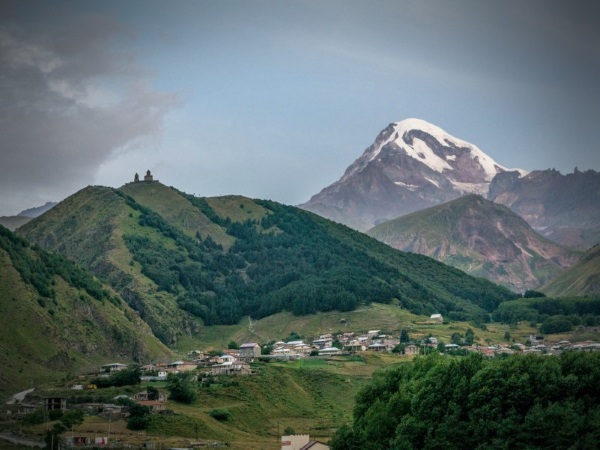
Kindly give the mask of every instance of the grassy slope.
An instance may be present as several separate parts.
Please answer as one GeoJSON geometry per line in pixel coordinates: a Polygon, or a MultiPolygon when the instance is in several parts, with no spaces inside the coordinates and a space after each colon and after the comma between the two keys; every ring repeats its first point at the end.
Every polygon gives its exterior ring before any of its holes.
{"type": "Polygon", "coordinates": [[[147,361],[170,357],[171,352],[156,340],[147,326],[130,308],[123,304],[119,307],[108,301],[99,301],[90,297],[87,293],[72,287],[59,277],[55,277],[56,300],[46,299],[40,304],[38,292],[30,285],[25,283],[13,265],[7,252],[0,248],[0,393],[12,393],[22,388],[56,380],[65,375],[96,369],[98,365],[116,360],[129,361],[147,361]]]}
{"type": "Polygon", "coordinates": [[[159,183],[129,183],[119,188],[122,192],[134,198],[137,203],[152,209],[159,214],[168,222],[178,228],[190,237],[195,238],[198,231],[203,237],[209,234],[217,242],[227,248],[233,243],[232,237],[226,234],[222,228],[215,224],[190,203],[187,199],[174,190],[170,189],[159,183]]]}
{"type": "Polygon", "coordinates": [[[369,330],[379,330],[398,337],[402,329],[407,329],[411,338],[416,339],[431,335],[449,343],[453,333],[457,332],[463,335],[468,327],[474,330],[476,342],[484,345],[488,342],[501,343],[507,330],[517,342],[524,342],[536,329],[523,322],[516,327],[498,323],[487,324],[487,330],[483,330],[467,322],[453,322],[445,324],[428,324],[428,317],[415,315],[395,305],[374,304],[363,306],[354,311],[341,313],[337,311],[325,312],[304,316],[295,316],[287,312],[280,313],[258,320],[252,320],[246,317],[238,324],[229,326],[220,325],[203,328],[200,339],[183,339],[178,346],[178,351],[185,352],[199,348],[207,350],[220,350],[226,348],[228,343],[233,340],[239,344],[246,342],[266,343],[272,341],[286,340],[292,331],[308,341],[326,333],[339,333],[348,332],[363,333],[369,330]],[[345,324],[339,322],[342,318],[346,320],[345,324]]]}
{"type": "Polygon", "coordinates": [[[585,254],[578,263],[566,271],[562,273],[550,282],[540,289],[549,297],[568,296],[587,296],[600,295],[600,245],[596,245],[585,254]]]}
{"type": "Polygon", "coordinates": [[[109,284],[126,299],[129,303],[151,327],[157,336],[166,344],[175,344],[182,330],[190,327],[187,318],[178,308],[173,295],[163,292],[158,292],[154,283],[141,274],[141,267],[132,262],[132,257],[122,239],[123,234],[132,233],[143,235],[151,235],[157,239],[163,238],[153,230],[139,225],[137,220],[139,213],[126,204],[125,200],[110,188],[94,186],[86,188],[71,196],[41,217],[36,219],[20,229],[19,233],[28,239],[50,250],[58,251],[73,260],[78,262],[109,284]]]}
{"type": "MultiPolygon", "coordinates": [[[[296,433],[308,433],[313,438],[326,441],[341,424],[350,422],[355,393],[367,383],[374,371],[380,368],[409,361],[411,358],[388,355],[366,355],[361,358],[340,357],[328,359],[313,359],[287,363],[260,363],[255,365],[256,376],[230,377],[225,381],[234,381],[231,385],[217,384],[198,388],[198,398],[191,406],[170,402],[166,406],[175,412],[174,416],[155,416],[148,431],[144,433],[128,431],[124,420],[111,421],[111,438],[135,445],[145,442],[161,442],[164,448],[173,446],[186,447],[194,440],[229,442],[232,449],[276,449],[281,447],[277,436],[287,427],[292,427],[296,433]],[[228,421],[220,422],[209,416],[212,409],[226,409],[232,414],[228,421]]],[[[108,421],[96,416],[88,416],[82,425],[74,427],[73,433],[90,436],[107,435],[108,421]]],[[[73,391],[69,391],[64,388],[54,389],[48,388],[37,395],[73,395],[73,391]]],[[[95,391],[96,395],[117,395],[115,389],[95,391]]],[[[128,387],[120,389],[129,396],[142,388],[128,387]]],[[[28,431],[39,434],[43,433],[44,425],[33,427],[28,431]]],[[[149,383],[164,391],[164,384],[149,383]]]]}
{"type": "Polygon", "coordinates": [[[367,234],[397,249],[428,255],[475,276],[482,276],[516,290],[520,291],[534,288],[556,275],[570,264],[575,262],[578,252],[567,249],[537,234],[526,222],[506,208],[473,195],[469,195],[442,205],[436,206],[385,222],[369,230],[367,234]]]}

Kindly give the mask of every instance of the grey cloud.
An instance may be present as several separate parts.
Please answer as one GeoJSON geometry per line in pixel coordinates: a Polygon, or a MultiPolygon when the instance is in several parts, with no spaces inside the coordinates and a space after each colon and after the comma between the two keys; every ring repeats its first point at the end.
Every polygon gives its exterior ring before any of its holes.
{"type": "Polygon", "coordinates": [[[177,96],[172,93],[159,92],[150,86],[147,72],[137,65],[132,55],[115,45],[127,38],[128,31],[109,17],[98,15],[81,16],[71,15],[62,18],[59,23],[34,23],[0,21],[0,193],[0,215],[9,214],[45,201],[58,199],[91,182],[99,165],[115,154],[156,135],[160,130],[166,115],[177,103],[177,96]]]}

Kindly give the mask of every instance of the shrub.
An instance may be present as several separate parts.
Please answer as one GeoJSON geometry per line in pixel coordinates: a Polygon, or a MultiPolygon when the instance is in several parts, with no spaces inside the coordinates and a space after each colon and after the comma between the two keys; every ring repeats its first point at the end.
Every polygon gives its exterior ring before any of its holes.
{"type": "Polygon", "coordinates": [[[210,416],[219,421],[228,421],[231,417],[231,413],[227,410],[229,409],[214,409],[209,412],[210,416]]]}
{"type": "Polygon", "coordinates": [[[540,327],[540,332],[546,334],[551,334],[571,331],[573,328],[573,324],[567,317],[563,316],[552,316],[545,320],[540,327]]]}
{"type": "Polygon", "coordinates": [[[169,374],[167,381],[167,388],[170,393],[170,399],[179,402],[189,404],[193,402],[197,397],[196,385],[193,374],[183,372],[181,373],[175,373],[169,374]]]}

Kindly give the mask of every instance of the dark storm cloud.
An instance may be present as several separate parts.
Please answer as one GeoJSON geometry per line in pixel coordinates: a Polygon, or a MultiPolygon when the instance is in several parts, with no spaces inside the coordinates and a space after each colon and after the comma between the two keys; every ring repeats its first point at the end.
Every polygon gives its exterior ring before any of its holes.
{"type": "Polygon", "coordinates": [[[107,16],[96,14],[64,14],[60,16],[32,17],[30,22],[8,14],[0,22],[0,190],[3,194],[0,206],[0,214],[19,212],[19,208],[47,200],[58,199],[91,182],[99,165],[112,155],[155,135],[160,129],[166,115],[176,103],[176,95],[153,90],[149,84],[148,76],[135,62],[135,58],[116,45],[124,41],[129,31],[107,16]]]}

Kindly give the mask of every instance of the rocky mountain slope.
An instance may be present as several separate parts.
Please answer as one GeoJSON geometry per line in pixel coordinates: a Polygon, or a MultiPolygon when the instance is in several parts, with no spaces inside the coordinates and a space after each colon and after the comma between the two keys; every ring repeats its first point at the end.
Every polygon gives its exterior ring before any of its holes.
{"type": "Polygon", "coordinates": [[[427,255],[476,276],[482,276],[519,292],[537,288],[577,261],[579,253],[567,249],[539,235],[521,218],[506,207],[494,203],[474,194],[470,194],[455,200],[385,222],[370,230],[366,233],[397,249],[427,255]]]}
{"type": "MultiPolygon", "coordinates": [[[[474,145],[452,136],[438,127],[420,119],[407,119],[400,122],[393,123],[380,132],[375,141],[346,171],[340,180],[325,188],[300,207],[360,230],[366,230],[379,223],[472,193],[486,195],[491,181],[498,174],[509,170],[499,164],[474,145]]],[[[517,173],[525,174],[524,170],[517,173]]]]}
{"type": "Polygon", "coordinates": [[[139,317],[114,291],[62,256],[49,253],[31,244],[4,228],[0,226],[0,339],[2,351],[0,355],[0,392],[13,391],[37,383],[57,379],[58,376],[96,369],[102,364],[115,361],[140,363],[170,358],[172,353],[154,337],[150,329],[139,317]]]}
{"type": "Polygon", "coordinates": [[[590,170],[583,172],[576,170],[571,174],[564,175],[555,170],[534,171],[524,176],[515,172],[505,172],[498,175],[491,182],[488,199],[508,207],[523,218],[539,233],[552,240],[566,246],[585,250],[600,242],[600,173],[590,170]]]}
{"type": "Polygon", "coordinates": [[[551,297],[592,296],[600,296],[600,245],[596,245],[585,253],[576,264],[553,279],[540,289],[548,296],[551,297]]]}
{"type": "Polygon", "coordinates": [[[289,311],[299,315],[332,310],[349,311],[369,302],[389,303],[394,302],[415,313],[424,314],[440,312],[450,318],[475,319],[492,310],[501,302],[516,295],[483,279],[477,279],[427,257],[399,252],[367,236],[294,207],[236,196],[201,198],[185,194],[156,182],[128,183],[119,190],[102,187],[89,187],[73,195],[19,230],[22,235],[43,247],[57,251],[77,261],[115,289],[140,315],[163,342],[174,346],[183,337],[200,339],[209,324],[236,324],[242,316],[265,317],[280,311],[289,311]]]}

